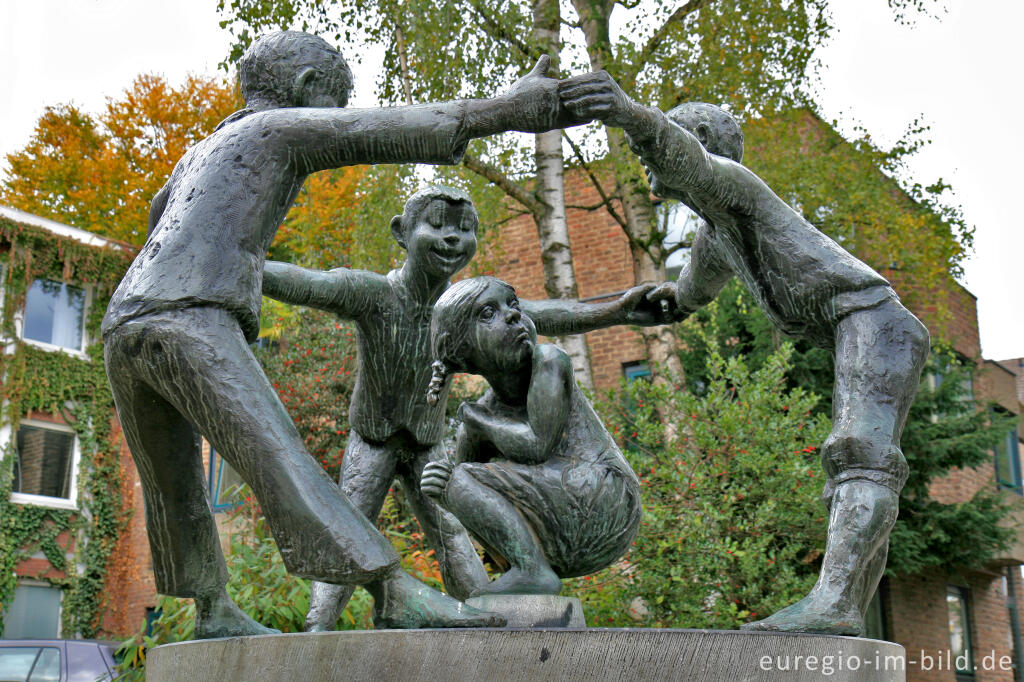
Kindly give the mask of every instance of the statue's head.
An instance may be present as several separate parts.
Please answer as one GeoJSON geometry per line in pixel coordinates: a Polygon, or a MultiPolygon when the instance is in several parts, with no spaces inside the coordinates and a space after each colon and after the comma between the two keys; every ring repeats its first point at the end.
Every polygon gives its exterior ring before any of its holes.
{"type": "Polygon", "coordinates": [[[239,69],[242,93],[249,107],[257,109],[288,107],[341,107],[346,106],[353,82],[351,72],[345,60],[337,50],[319,37],[299,31],[280,31],[259,37],[248,48],[239,63],[239,69]]]}
{"type": "Polygon", "coordinates": [[[448,279],[467,265],[475,253],[477,245],[478,214],[469,196],[461,190],[441,185],[431,185],[418,191],[406,202],[402,215],[393,217],[390,228],[395,239],[407,252],[407,266],[410,271],[426,274],[434,279],[448,279]]]}
{"type": "Polygon", "coordinates": [[[740,163],[743,155],[744,139],[742,129],[736,119],[722,108],[711,104],[696,102],[689,102],[679,105],[666,113],[669,119],[695,136],[709,153],[728,158],[740,163]]]}
{"type": "Polygon", "coordinates": [[[456,282],[444,292],[434,305],[431,327],[431,340],[434,359],[434,375],[428,395],[428,402],[440,392],[448,375],[454,372],[469,372],[490,376],[496,373],[513,373],[519,371],[529,362],[536,344],[537,332],[532,320],[521,312],[515,290],[504,281],[491,277],[477,277],[456,282]]]}

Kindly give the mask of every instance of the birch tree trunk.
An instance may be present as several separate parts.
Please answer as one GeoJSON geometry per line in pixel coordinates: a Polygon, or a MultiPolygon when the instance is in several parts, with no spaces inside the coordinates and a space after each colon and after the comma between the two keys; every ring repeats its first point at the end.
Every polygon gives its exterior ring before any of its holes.
{"type": "MultiPolygon", "coordinates": [[[[639,168],[631,159],[632,154],[621,129],[605,126],[615,181],[614,195],[621,201],[623,213],[623,229],[628,238],[633,262],[634,277],[637,284],[650,282],[659,283],[666,280],[664,247],[660,238],[653,234],[655,225],[654,208],[646,182],[640,177],[639,168]]],[[[571,0],[580,18],[587,45],[588,55],[593,71],[606,69],[611,62],[611,46],[609,20],[614,4],[613,0],[571,0]]],[[[683,376],[682,365],[677,352],[678,346],[675,334],[669,326],[640,328],[653,374],[665,373],[674,383],[679,383],[683,376]]]]}
{"type": "MultiPolygon", "coordinates": [[[[535,193],[539,206],[534,215],[540,243],[546,293],[549,298],[578,299],[578,292],[570,244],[564,197],[564,169],[561,130],[535,135],[535,193]]],[[[560,43],[559,39],[560,19],[558,0],[534,0],[532,39],[541,52],[550,55],[553,69],[557,73],[559,66],[560,43]]],[[[589,391],[594,389],[588,344],[584,335],[569,335],[556,338],[558,344],[566,350],[572,361],[576,381],[589,391]]]]}

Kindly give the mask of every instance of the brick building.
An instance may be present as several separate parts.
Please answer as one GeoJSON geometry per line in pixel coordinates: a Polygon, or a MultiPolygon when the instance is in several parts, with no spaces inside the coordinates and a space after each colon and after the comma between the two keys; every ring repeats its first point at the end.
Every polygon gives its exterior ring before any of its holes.
{"type": "Polygon", "coordinates": [[[0,605],[5,638],[95,636],[113,638],[136,632],[156,603],[138,478],[111,404],[102,402],[94,382],[105,381],[95,315],[135,254],[130,246],[0,205],[0,311],[0,372],[4,386],[4,408],[0,423],[0,447],[11,477],[9,498],[0,504],[5,517],[0,537],[6,559],[13,560],[14,585],[7,602],[0,605]],[[103,536],[92,521],[104,512],[99,498],[104,490],[119,490],[116,513],[126,519],[116,537],[103,536]],[[88,552],[89,543],[113,547],[103,555],[88,552]],[[97,571],[105,574],[99,588],[87,587],[97,571]],[[11,401],[30,406],[22,413],[13,415],[11,401]],[[99,480],[104,474],[118,480],[114,488],[99,480]],[[102,432],[91,428],[87,421],[109,424],[102,432]],[[67,380],[68,386],[54,386],[52,376],[67,380]],[[79,392],[74,385],[78,376],[85,384],[79,392]],[[38,398],[18,398],[14,393],[27,393],[38,398]],[[100,458],[113,458],[107,470],[100,458]],[[101,443],[89,443],[102,433],[101,443]],[[34,382],[45,386],[34,391],[34,382]],[[66,613],[74,607],[82,613],[66,613]]]}
{"type": "MultiPolygon", "coordinates": [[[[1015,617],[1018,594],[1024,605],[1021,566],[1024,562],[1024,533],[1017,544],[980,572],[951,576],[936,572],[884,580],[875,600],[871,635],[903,644],[907,651],[907,680],[975,680],[979,682],[1020,680],[1012,670],[999,670],[1000,662],[1015,661],[1020,647],[1019,620],[1015,617]],[[947,652],[971,651],[971,666],[995,668],[976,670],[973,676],[959,675],[947,665],[947,652]]],[[[943,291],[909,298],[926,302],[913,310],[937,337],[951,344],[956,353],[978,365],[973,390],[976,399],[996,402],[998,408],[1019,416],[1024,387],[1024,359],[996,362],[981,359],[975,296],[951,280],[943,291]]],[[[627,239],[617,224],[604,210],[590,211],[569,208],[567,214],[580,299],[605,300],[635,284],[627,239]]],[[[533,221],[526,215],[504,225],[494,247],[506,260],[495,274],[513,284],[523,298],[545,298],[539,241],[533,221]]],[[[997,487],[997,462],[1002,462],[998,487],[1014,499],[1022,493],[1019,455],[1021,430],[1008,433],[1006,444],[989,463],[976,469],[956,471],[934,485],[933,494],[941,502],[953,503],[966,500],[983,487],[997,487]]],[[[596,389],[614,388],[622,378],[645,373],[645,349],[638,331],[620,326],[587,334],[596,389]]],[[[566,178],[566,204],[593,207],[601,200],[586,178],[569,173],[566,178]]],[[[882,271],[900,292],[899,272],[882,271]]]]}

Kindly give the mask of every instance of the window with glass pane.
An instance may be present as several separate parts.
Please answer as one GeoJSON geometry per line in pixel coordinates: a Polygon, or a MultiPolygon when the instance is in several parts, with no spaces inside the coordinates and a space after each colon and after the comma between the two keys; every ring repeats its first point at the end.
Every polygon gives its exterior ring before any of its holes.
{"type": "Polygon", "coordinates": [[[44,647],[40,651],[27,682],[60,682],[61,665],[60,650],[54,647],[44,647]]]}
{"type": "MultiPolygon", "coordinates": [[[[59,637],[61,589],[43,585],[18,585],[15,590],[14,598],[9,608],[4,613],[4,638],[15,639],[54,639],[59,637]]],[[[0,676],[0,680],[7,679],[0,676]]]]}
{"type": "Polygon", "coordinates": [[[677,200],[663,200],[656,205],[656,218],[659,231],[665,234],[663,244],[667,250],[675,250],[670,253],[665,262],[667,280],[674,280],[678,275],[687,257],[688,249],[679,246],[691,240],[694,233],[700,223],[700,218],[688,207],[677,200]]]}
{"type": "Polygon", "coordinates": [[[72,350],[81,351],[82,347],[85,300],[85,290],[60,282],[42,279],[36,279],[27,293],[25,307],[23,338],[72,350]]]}
{"type": "Polygon", "coordinates": [[[215,511],[223,511],[236,507],[241,501],[238,491],[244,482],[238,473],[211,447],[210,452],[210,468],[208,477],[210,488],[210,497],[212,505],[215,511]]]}
{"type": "Polygon", "coordinates": [[[0,680],[11,680],[22,681],[27,680],[35,664],[41,650],[41,647],[0,647],[0,680]]]}
{"type": "Polygon", "coordinates": [[[951,653],[957,669],[957,673],[973,674],[974,670],[973,661],[972,640],[966,589],[955,586],[947,586],[947,603],[951,653]]]}
{"type": "Polygon", "coordinates": [[[995,448],[995,465],[997,481],[1000,488],[1013,490],[1019,494],[1024,494],[1019,453],[1018,433],[1014,429],[1007,432],[1004,438],[995,448]]]}
{"type": "Polygon", "coordinates": [[[880,584],[869,604],[868,608],[865,614],[865,629],[863,636],[870,639],[886,640],[887,636],[885,624],[885,615],[884,604],[882,600],[882,588],[880,584]]]}
{"type": "Polygon", "coordinates": [[[635,361],[633,362],[623,363],[622,368],[623,373],[626,379],[631,382],[637,380],[650,380],[651,374],[648,362],[642,361],[635,361]]]}
{"type": "Polygon", "coordinates": [[[14,471],[13,492],[54,498],[71,499],[74,461],[74,447],[75,437],[73,432],[25,424],[20,424],[18,430],[16,440],[17,456],[14,471]]]}

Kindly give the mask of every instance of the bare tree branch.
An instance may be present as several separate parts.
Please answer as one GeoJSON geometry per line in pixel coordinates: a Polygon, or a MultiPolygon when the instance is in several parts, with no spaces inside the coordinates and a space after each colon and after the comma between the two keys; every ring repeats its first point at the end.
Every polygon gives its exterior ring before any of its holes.
{"type": "Polygon", "coordinates": [[[596,210],[605,206],[605,202],[599,202],[599,203],[590,205],[586,205],[566,204],[566,208],[570,208],[578,210],[591,211],[596,210]]]}
{"type": "Polygon", "coordinates": [[[681,241],[672,247],[664,248],[664,256],[666,260],[668,256],[674,253],[683,249],[688,249],[692,247],[692,242],[688,241],[681,241]]]}
{"type": "Polygon", "coordinates": [[[537,214],[543,209],[535,195],[523,186],[513,181],[496,167],[469,153],[465,153],[462,162],[466,167],[496,185],[508,195],[520,203],[532,214],[537,214]]]}
{"type": "Polygon", "coordinates": [[[619,215],[603,187],[590,168],[579,147],[563,130],[562,134],[564,139],[566,139],[573,150],[574,154],[587,174],[593,185],[599,194],[602,200],[601,205],[605,206],[611,216],[623,229],[628,237],[629,233],[625,220],[619,215]]]}
{"type": "Polygon", "coordinates": [[[506,217],[493,223],[493,227],[499,227],[504,224],[525,215],[530,215],[530,212],[526,210],[511,210],[509,215],[506,217]]]}
{"type": "Polygon", "coordinates": [[[490,36],[512,46],[524,57],[530,61],[538,59],[541,53],[523,41],[520,37],[503,26],[491,15],[486,10],[487,4],[479,0],[470,0],[470,4],[482,22],[483,27],[490,36]]]}
{"type": "Polygon", "coordinates": [[[651,56],[661,45],[664,41],[670,28],[677,23],[699,10],[706,0],[691,0],[678,7],[652,35],[628,70],[624,71],[621,76],[622,85],[627,91],[632,90],[639,72],[644,66],[651,56]]]}

